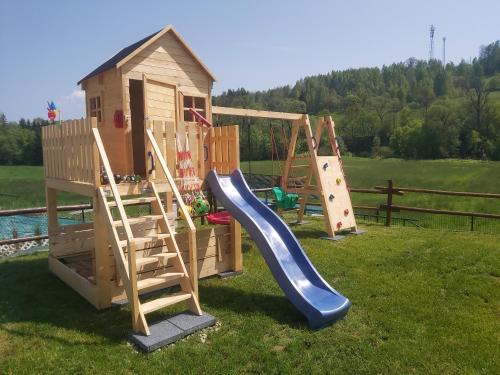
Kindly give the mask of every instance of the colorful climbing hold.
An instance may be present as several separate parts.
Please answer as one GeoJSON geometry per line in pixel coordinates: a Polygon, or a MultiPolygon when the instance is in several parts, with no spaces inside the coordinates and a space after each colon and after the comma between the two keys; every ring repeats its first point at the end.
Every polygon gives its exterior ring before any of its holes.
{"type": "Polygon", "coordinates": [[[345,209],[344,211],[344,215],[347,216],[349,213],[349,209],[345,209]]]}
{"type": "Polygon", "coordinates": [[[339,185],[340,185],[340,184],[342,180],[339,178],[336,179],[336,184],[339,185]]]}
{"type": "Polygon", "coordinates": [[[337,221],[336,227],[337,225],[337,229],[341,229],[342,225],[342,223],[340,220],[338,223],[337,221]]]}

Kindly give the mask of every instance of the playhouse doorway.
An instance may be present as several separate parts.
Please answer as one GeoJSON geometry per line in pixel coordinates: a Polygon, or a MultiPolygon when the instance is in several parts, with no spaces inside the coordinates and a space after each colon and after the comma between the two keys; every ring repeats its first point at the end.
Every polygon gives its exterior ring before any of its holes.
{"type": "Polygon", "coordinates": [[[135,80],[131,79],[129,82],[129,90],[131,119],[131,127],[133,162],[134,173],[146,178],[146,166],[145,143],[145,132],[144,125],[145,121],[144,104],[144,88],[142,80],[135,80]]]}

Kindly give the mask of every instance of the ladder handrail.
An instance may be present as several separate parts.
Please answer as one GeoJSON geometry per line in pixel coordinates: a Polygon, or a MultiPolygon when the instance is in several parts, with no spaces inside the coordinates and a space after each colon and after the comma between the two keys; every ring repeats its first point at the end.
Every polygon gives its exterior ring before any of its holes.
{"type": "Polygon", "coordinates": [[[99,154],[103,164],[105,172],[107,174],[112,193],[116,203],[125,232],[127,237],[127,241],[130,242],[134,237],[129,223],[128,218],[125,212],[123,204],[114,179],[111,167],[108,160],[104,145],[100,136],[100,134],[97,128],[93,128],[92,130],[99,154]]]}
{"type": "Polygon", "coordinates": [[[146,131],[153,150],[160,165],[171,187],[173,193],[177,200],[178,207],[179,207],[183,215],[188,226],[190,231],[194,232],[196,229],[193,221],[178,189],[174,179],[171,174],[169,170],[157,143],[151,130],[147,129],[146,131]]]}

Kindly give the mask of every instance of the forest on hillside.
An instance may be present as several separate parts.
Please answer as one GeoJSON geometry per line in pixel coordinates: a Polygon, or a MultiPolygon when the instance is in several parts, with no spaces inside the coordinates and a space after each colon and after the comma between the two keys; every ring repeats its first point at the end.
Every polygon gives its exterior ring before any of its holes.
{"type": "MultiPolygon", "coordinates": [[[[424,61],[411,58],[406,61],[379,68],[363,68],[334,71],[301,79],[292,86],[288,85],[264,91],[250,92],[244,89],[230,90],[212,98],[215,105],[289,112],[309,113],[314,124],[315,116],[331,114],[335,120],[337,133],[343,152],[358,156],[383,157],[399,157],[409,159],[466,158],[490,160],[500,160],[500,40],[480,48],[480,54],[470,62],[462,61],[458,64],[448,63],[444,66],[439,60],[424,61]]],[[[41,128],[49,122],[43,119],[8,121],[4,114],[0,113],[0,165],[42,165],[41,128]]],[[[240,123],[241,160],[271,159],[271,131],[275,133],[278,154],[282,159],[284,154],[283,131],[289,132],[290,124],[282,122],[257,119],[215,118],[213,122],[240,123]]],[[[299,148],[305,149],[305,140],[299,143],[299,148]]]]}
{"type": "Polygon", "coordinates": [[[4,114],[0,112],[0,165],[43,165],[41,134],[41,127],[49,124],[49,121],[40,118],[36,118],[32,120],[27,120],[22,118],[17,122],[9,122],[4,114]]]}
{"type": "MultiPolygon", "coordinates": [[[[409,159],[465,158],[500,160],[500,40],[480,48],[480,55],[470,62],[462,61],[458,64],[448,63],[444,66],[440,60],[423,61],[411,58],[406,61],[379,68],[363,68],[334,71],[301,79],[292,86],[284,86],[264,91],[250,92],[244,89],[230,90],[212,99],[214,105],[305,113],[312,115],[332,115],[336,124],[337,135],[341,138],[344,150],[354,155],[378,157],[400,157],[409,159]]],[[[265,159],[270,157],[271,151],[269,136],[271,126],[276,132],[281,125],[271,123],[267,127],[262,119],[251,122],[262,126],[250,126],[251,146],[248,150],[242,146],[242,159],[265,159]]],[[[247,138],[246,122],[242,128],[241,141],[244,146],[247,138]]]]}

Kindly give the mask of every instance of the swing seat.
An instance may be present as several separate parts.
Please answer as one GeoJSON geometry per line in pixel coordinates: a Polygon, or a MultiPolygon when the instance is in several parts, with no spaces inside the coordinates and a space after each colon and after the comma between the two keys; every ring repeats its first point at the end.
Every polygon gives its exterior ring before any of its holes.
{"type": "Polygon", "coordinates": [[[299,195],[291,193],[287,193],[282,189],[278,187],[273,187],[272,190],[274,196],[275,202],[277,207],[281,209],[287,210],[295,208],[296,205],[299,197],[299,195]]]}

